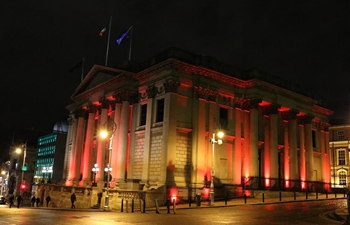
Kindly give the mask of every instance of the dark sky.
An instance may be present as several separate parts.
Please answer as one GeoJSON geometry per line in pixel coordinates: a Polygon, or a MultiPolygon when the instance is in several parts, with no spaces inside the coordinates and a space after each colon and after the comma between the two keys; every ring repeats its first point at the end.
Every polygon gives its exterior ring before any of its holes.
{"type": "Polygon", "coordinates": [[[85,72],[89,71],[93,64],[104,64],[106,51],[107,36],[99,37],[99,31],[107,24],[109,17],[113,16],[108,66],[117,66],[128,57],[129,40],[124,40],[118,49],[114,44],[114,40],[133,24],[132,61],[141,62],[170,47],[175,46],[194,53],[211,56],[244,70],[254,67],[304,86],[317,98],[325,100],[328,108],[335,110],[336,117],[346,115],[349,103],[350,69],[349,59],[350,35],[350,7],[348,1],[271,1],[229,0],[225,1],[213,0],[189,0],[185,1],[141,0],[108,1],[104,0],[93,1],[1,0],[0,5],[0,138],[0,152],[10,145],[13,137],[15,142],[27,139],[19,130],[33,130],[40,133],[51,133],[54,123],[68,115],[66,107],[70,102],[70,97],[80,81],[80,71],[69,72],[82,58],[86,57],[85,72]]]}

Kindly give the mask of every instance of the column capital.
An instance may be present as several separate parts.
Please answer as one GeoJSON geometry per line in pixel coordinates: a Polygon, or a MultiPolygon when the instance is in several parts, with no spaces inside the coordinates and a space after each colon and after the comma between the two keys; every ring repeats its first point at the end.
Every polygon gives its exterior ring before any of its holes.
{"type": "Polygon", "coordinates": [[[172,92],[176,93],[179,86],[180,86],[180,82],[174,79],[167,79],[163,84],[165,92],[166,93],[172,92]]]}
{"type": "Polygon", "coordinates": [[[123,89],[123,90],[118,91],[114,93],[113,97],[115,98],[115,103],[120,103],[124,101],[128,101],[130,103],[138,102],[138,101],[140,94],[135,92],[123,89]]]}
{"type": "Polygon", "coordinates": [[[157,94],[157,88],[152,84],[150,85],[149,85],[146,91],[148,99],[149,98],[155,98],[157,94]]]}
{"type": "Polygon", "coordinates": [[[315,117],[309,114],[306,115],[300,116],[298,116],[298,123],[301,124],[312,124],[312,119],[315,117]]]}
{"type": "Polygon", "coordinates": [[[208,88],[204,88],[200,86],[193,86],[193,91],[194,95],[198,97],[199,98],[204,99],[209,101],[213,101],[215,102],[218,94],[217,92],[212,90],[208,88]]]}
{"type": "Polygon", "coordinates": [[[98,102],[102,105],[99,105],[103,108],[108,109],[109,107],[109,102],[106,98],[103,98],[98,102]]]}
{"type": "Polygon", "coordinates": [[[274,114],[278,114],[278,111],[281,106],[282,105],[276,104],[269,104],[271,105],[267,105],[262,107],[263,111],[263,114],[267,116],[270,115],[274,114]]]}
{"type": "Polygon", "coordinates": [[[297,119],[297,115],[299,112],[299,111],[292,109],[290,110],[281,112],[282,119],[286,121],[288,121],[297,119]]]}
{"type": "Polygon", "coordinates": [[[245,99],[244,103],[243,104],[243,108],[244,110],[257,109],[259,105],[259,104],[261,101],[261,99],[257,98],[248,98],[250,99],[245,99]]]}

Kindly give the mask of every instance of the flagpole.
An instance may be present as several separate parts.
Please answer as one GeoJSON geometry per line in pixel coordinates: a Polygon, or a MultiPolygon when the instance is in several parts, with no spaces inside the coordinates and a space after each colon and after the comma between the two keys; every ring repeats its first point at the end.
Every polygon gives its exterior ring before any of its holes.
{"type": "Polygon", "coordinates": [[[81,77],[81,81],[83,81],[84,72],[84,68],[85,58],[85,56],[82,61],[82,66],[81,77]]]}
{"type": "Polygon", "coordinates": [[[130,42],[129,53],[129,62],[131,59],[131,52],[132,42],[132,38],[133,26],[131,26],[130,42]]]}
{"type": "Polygon", "coordinates": [[[107,46],[106,55],[105,66],[107,66],[108,58],[109,49],[110,37],[111,30],[112,16],[110,17],[109,26],[108,39],[107,46]]]}

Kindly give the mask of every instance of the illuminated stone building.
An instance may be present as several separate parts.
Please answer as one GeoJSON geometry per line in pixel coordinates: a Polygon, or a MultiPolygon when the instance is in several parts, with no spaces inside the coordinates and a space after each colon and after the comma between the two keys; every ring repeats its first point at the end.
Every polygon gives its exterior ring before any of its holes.
{"type": "MultiPolygon", "coordinates": [[[[322,106],[320,101],[311,97],[308,93],[297,85],[258,70],[243,71],[210,57],[197,55],[175,48],[171,48],[138,65],[130,64],[123,69],[119,69],[95,65],[71,96],[72,104],[67,107],[70,112],[64,179],[67,185],[82,186],[91,185],[93,177],[91,170],[96,162],[101,172],[108,162],[108,141],[100,139],[97,134],[109,118],[117,124],[112,143],[111,166],[111,187],[118,189],[139,189],[138,183],[145,190],[161,190],[169,196],[175,195],[184,199],[204,190],[212,180],[211,171],[214,164],[216,195],[220,195],[224,190],[233,194],[243,189],[301,190],[329,189],[330,179],[328,117],[333,113],[322,106]],[[216,145],[213,165],[211,137],[219,129],[224,130],[225,134],[222,145],[216,145]]],[[[99,187],[103,186],[104,174],[100,172],[95,176],[99,187]]]]}
{"type": "Polygon", "coordinates": [[[348,188],[350,172],[349,173],[350,165],[349,161],[350,143],[350,125],[344,123],[340,125],[332,125],[329,130],[330,134],[330,143],[329,141],[331,156],[330,155],[331,163],[331,182],[333,188],[348,188]]]}

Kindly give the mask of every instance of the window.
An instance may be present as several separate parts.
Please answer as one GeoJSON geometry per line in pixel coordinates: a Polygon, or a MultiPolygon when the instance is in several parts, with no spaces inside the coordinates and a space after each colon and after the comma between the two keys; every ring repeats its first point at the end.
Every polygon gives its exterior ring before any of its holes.
{"type": "Polygon", "coordinates": [[[316,148],[316,131],[312,130],[312,147],[315,148],[316,148]]]}
{"type": "Polygon", "coordinates": [[[157,107],[156,122],[162,122],[164,118],[164,99],[158,99],[157,102],[157,107]]]}
{"type": "Polygon", "coordinates": [[[341,131],[337,131],[337,134],[338,140],[344,140],[345,139],[344,130],[339,130],[341,131]]]}
{"type": "Polygon", "coordinates": [[[226,130],[228,123],[228,110],[229,109],[225,108],[220,107],[220,122],[221,128],[225,128],[226,130]]]}
{"type": "Polygon", "coordinates": [[[339,174],[339,184],[342,185],[346,185],[346,179],[347,175],[345,171],[340,171],[339,174]]]}
{"type": "Polygon", "coordinates": [[[338,153],[338,165],[345,165],[345,150],[339,150],[338,153]]]}
{"type": "Polygon", "coordinates": [[[147,108],[147,104],[143,104],[142,106],[141,104],[141,113],[140,124],[138,125],[142,126],[146,125],[147,108]]]}

